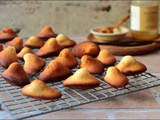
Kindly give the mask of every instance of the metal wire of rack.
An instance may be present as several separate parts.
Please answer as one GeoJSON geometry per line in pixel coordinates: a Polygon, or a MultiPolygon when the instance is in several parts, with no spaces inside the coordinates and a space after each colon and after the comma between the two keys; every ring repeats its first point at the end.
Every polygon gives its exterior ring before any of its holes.
{"type": "MultiPolygon", "coordinates": [[[[0,93],[2,92],[7,93],[4,95],[8,96],[8,100],[0,101],[0,108],[3,107],[10,115],[13,119],[21,119],[30,117],[47,113],[61,110],[93,102],[113,97],[126,94],[153,87],[160,85],[160,78],[151,74],[152,73],[144,72],[144,73],[133,76],[128,77],[129,81],[129,84],[123,88],[116,88],[112,87],[109,85],[104,81],[103,80],[103,76],[104,78],[106,72],[103,73],[104,74],[98,75],[93,75],[101,82],[99,86],[93,89],[84,90],[76,89],[71,89],[63,86],[63,82],[64,80],[57,82],[47,84],[51,87],[57,89],[62,93],[62,97],[60,99],[56,100],[39,100],[24,96],[21,92],[21,87],[14,86],[7,83],[0,75],[0,93]]],[[[29,76],[31,81],[37,79],[38,75],[39,74],[35,74],[37,75],[29,76]]],[[[46,58],[45,60],[47,64],[46,63],[46,67],[50,61],[54,59],[54,57],[52,58],[46,58]]],[[[73,69],[72,70],[73,74],[77,69],[78,71],[78,66],[73,69]]],[[[0,74],[5,71],[3,68],[0,68],[0,74]]],[[[18,62],[23,66],[24,62],[20,61],[18,62]]],[[[38,50],[34,49],[34,53],[38,50]]],[[[80,63],[80,59],[77,59],[79,63],[80,63]]],[[[105,70],[105,72],[107,68],[106,66],[105,70]]]]}

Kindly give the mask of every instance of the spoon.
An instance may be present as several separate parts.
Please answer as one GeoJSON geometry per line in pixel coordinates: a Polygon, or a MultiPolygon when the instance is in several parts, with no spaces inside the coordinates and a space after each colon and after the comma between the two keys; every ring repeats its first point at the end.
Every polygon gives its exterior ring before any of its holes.
{"type": "Polygon", "coordinates": [[[104,33],[113,33],[115,31],[112,31],[116,28],[117,28],[129,18],[131,16],[128,14],[122,18],[112,26],[108,26],[102,27],[99,31],[99,32],[104,33]]]}

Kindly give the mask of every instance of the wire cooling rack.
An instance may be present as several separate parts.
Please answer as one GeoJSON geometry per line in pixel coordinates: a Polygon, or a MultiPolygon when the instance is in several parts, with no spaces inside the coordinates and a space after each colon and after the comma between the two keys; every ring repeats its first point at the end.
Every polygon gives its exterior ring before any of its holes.
{"type": "MultiPolygon", "coordinates": [[[[11,85],[8,83],[0,76],[0,93],[4,93],[6,98],[8,98],[8,100],[1,101],[0,103],[0,107],[2,106],[10,115],[13,119],[21,119],[30,117],[43,114],[60,110],[85,104],[105,99],[117,96],[126,94],[153,87],[160,85],[160,78],[151,74],[152,73],[144,72],[144,73],[133,76],[128,77],[129,81],[129,84],[123,88],[117,88],[117,89],[112,87],[102,80],[106,73],[107,72],[105,72],[103,74],[99,75],[94,75],[100,82],[100,86],[93,89],[83,90],[75,89],[71,89],[63,86],[63,80],[59,82],[51,83],[47,84],[53,88],[57,89],[62,93],[62,97],[60,99],[56,100],[39,100],[24,96],[21,92],[21,88],[11,85]]],[[[33,76],[29,76],[31,81],[37,79],[37,78],[39,74],[37,74],[33,76]]],[[[54,56],[53,58],[49,58],[45,59],[46,63],[46,67],[47,66],[49,62],[55,58],[54,56]]],[[[0,74],[5,71],[4,70],[1,66],[0,69],[0,74]]],[[[78,66],[72,70],[73,74],[76,70],[78,70],[78,66]]],[[[23,66],[24,62],[20,61],[18,62],[23,66]]],[[[80,64],[80,59],[77,58],[77,59],[80,64]]],[[[34,49],[34,53],[38,50],[34,49]]],[[[107,70],[106,66],[105,71],[107,70]]]]}

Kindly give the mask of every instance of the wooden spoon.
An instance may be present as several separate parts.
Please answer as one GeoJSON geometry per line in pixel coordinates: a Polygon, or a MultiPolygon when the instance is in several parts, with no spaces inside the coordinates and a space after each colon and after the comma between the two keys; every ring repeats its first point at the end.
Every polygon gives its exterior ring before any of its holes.
{"type": "Polygon", "coordinates": [[[116,28],[117,28],[129,18],[131,16],[128,14],[122,18],[112,26],[106,26],[100,29],[99,32],[104,33],[113,33],[113,29],[116,28]]]}

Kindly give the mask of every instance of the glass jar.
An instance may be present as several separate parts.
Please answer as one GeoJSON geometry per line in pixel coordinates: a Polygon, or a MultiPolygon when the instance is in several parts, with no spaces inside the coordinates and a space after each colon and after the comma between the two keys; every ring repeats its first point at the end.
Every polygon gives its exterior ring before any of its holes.
{"type": "Polygon", "coordinates": [[[159,5],[159,1],[141,1],[135,1],[135,0],[131,2],[131,33],[133,37],[139,40],[151,40],[155,39],[158,35],[159,33],[158,29],[158,25],[159,5]]]}

